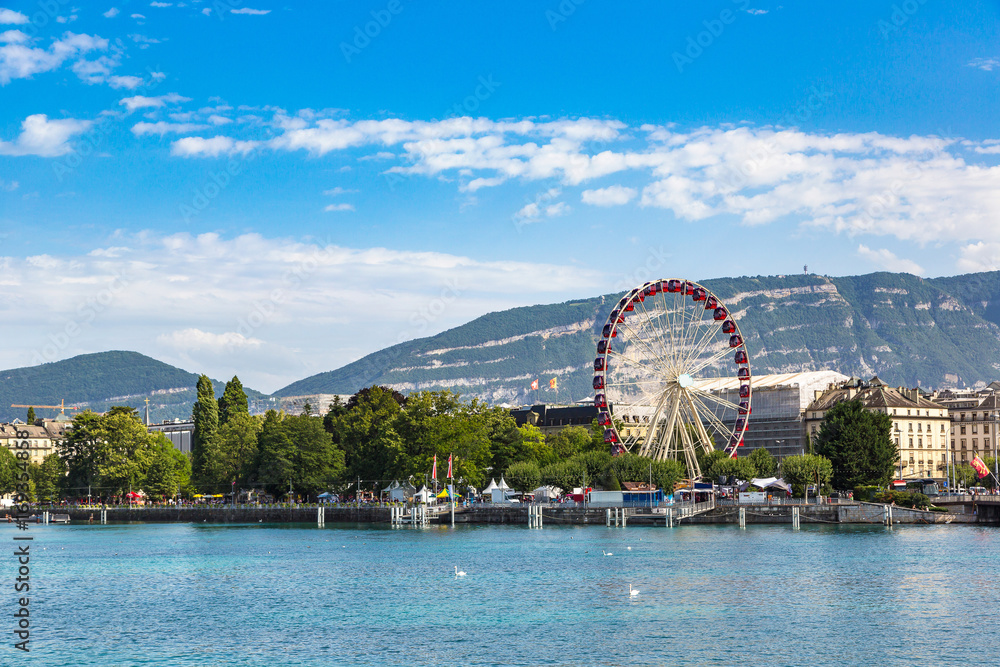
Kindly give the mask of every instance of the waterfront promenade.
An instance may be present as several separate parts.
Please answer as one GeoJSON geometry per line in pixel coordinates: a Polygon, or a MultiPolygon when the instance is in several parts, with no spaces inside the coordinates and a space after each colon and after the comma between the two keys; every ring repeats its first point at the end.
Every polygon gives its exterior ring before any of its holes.
{"type": "MultiPolygon", "coordinates": [[[[647,525],[738,524],[742,521],[746,524],[791,524],[796,512],[801,523],[884,524],[891,513],[891,523],[929,524],[934,523],[1000,523],[1000,496],[986,499],[958,498],[949,503],[950,512],[931,512],[871,503],[849,502],[820,503],[786,502],[761,504],[703,503],[698,506],[686,503],[654,508],[619,508],[584,506],[575,504],[496,505],[486,504],[455,508],[454,519],[455,524],[478,524],[533,525],[532,512],[541,517],[541,526],[570,525],[647,525]]],[[[147,522],[152,523],[347,523],[352,524],[391,523],[394,506],[403,525],[408,525],[410,516],[408,507],[387,505],[237,504],[233,505],[131,506],[110,506],[103,510],[105,521],[109,523],[147,522]]],[[[103,509],[99,506],[49,507],[50,517],[59,514],[68,515],[73,524],[101,523],[103,509]]],[[[449,524],[453,518],[447,506],[429,507],[427,524],[449,524]]],[[[35,514],[40,517],[46,508],[36,508],[35,514]]]]}

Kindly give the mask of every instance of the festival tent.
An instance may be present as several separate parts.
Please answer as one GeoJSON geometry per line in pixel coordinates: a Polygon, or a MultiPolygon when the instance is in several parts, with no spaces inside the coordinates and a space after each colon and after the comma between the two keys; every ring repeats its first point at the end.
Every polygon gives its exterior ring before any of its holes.
{"type": "Polygon", "coordinates": [[[533,490],[531,493],[536,501],[548,501],[557,499],[562,493],[562,489],[549,485],[547,486],[541,486],[533,490]]]}
{"type": "Polygon", "coordinates": [[[791,486],[782,479],[774,477],[768,478],[755,478],[750,481],[750,485],[763,489],[779,489],[791,494],[791,486]]]}
{"type": "Polygon", "coordinates": [[[387,494],[389,502],[405,502],[411,498],[417,490],[408,482],[401,484],[397,481],[394,482],[381,491],[383,494],[387,494]]]}
{"type": "Polygon", "coordinates": [[[486,496],[490,496],[493,490],[499,488],[496,483],[495,478],[491,478],[490,484],[483,490],[482,495],[486,496]]]}
{"type": "Polygon", "coordinates": [[[457,493],[454,494],[454,498],[449,498],[449,489],[443,489],[435,498],[442,499],[460,499],[463,497],[457,493]]]}
{"type": "Polygon", "coordinates": [[[502,490],[508,490],[506,491],[512,490],[510,486],[507,485],[503,476],[501,476],[501,478],[500,483],[495,487],[502,490]]]}
{"type": "Polygon", "coordinates": [[[413,496],[414,502],[420,503],[431,504],[436,502],[436,498],[433,492],[429,490],[424,485],[420,491],[413,496]]]}

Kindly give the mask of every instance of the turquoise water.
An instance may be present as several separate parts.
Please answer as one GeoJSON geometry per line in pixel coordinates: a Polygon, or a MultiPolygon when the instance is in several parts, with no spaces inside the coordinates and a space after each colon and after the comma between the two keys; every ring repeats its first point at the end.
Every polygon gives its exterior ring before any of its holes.
{"type": "MultiPolygon", "coordinates": [[[[32,527],[32,650],[27,659],[6,640],[0,651],[0,664],[96,666],[137,665],[630,665],[713,664],[838,665],[993,664],[1000,656],[993,620],[999,593],[1000,529],[965,526],[807,526],[796,532],[785,526],[688,526],[677,528],[527,527],[434,527],[422,530],[354,526],[135,524],[131,525],[32,527]],[[641,592],[630,600],[629,583],[641,592]],[[456,579],[453,565],[468,574],[456,579]]],[[[15,565],[10,555],[0,562],[4,591],[13,583],[15,565]]],[[[2,636],[10,638],[14,623],[6,612],[2,636]]],[[[12,545],[13,531],[0,528],[0,538],[12,545]]],[[[3,605],[13,611],[13,593],[7,593],[3,605]]]]}

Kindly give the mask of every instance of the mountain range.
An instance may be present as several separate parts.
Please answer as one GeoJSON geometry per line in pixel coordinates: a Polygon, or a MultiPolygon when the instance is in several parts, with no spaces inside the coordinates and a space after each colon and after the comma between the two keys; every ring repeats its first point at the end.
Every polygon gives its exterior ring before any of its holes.
{"type": "MultiPolygon", "coordinates": [[[[865,378],[877,374],[888,384],[936,388],[984,385],[1000,377],[1000,271],[930,279],[892,272],[835,278],[812,274],[711,279],[700,283],[719,298],[741,325],[754,375],[828,369],[865,378]]],[[[389,385],[404,392],[428,389],[448,389],[495,404],[568,403],[590,396],[596,344],[609,313],[624,293],[618,293],[547,305],[528,306],[488,314],[439,334],[394,345],[342,367],[301,379],[273,393],[276,398],[318,393],[349,394],[372,384],[389,385]],[[542,389],[535,392],[528,387],[538,377],[542,389]],[[549,389],[549,379],[556,378],[557,389],[549,389]]],[[[0,419],[24,418],[24,408],[8,408],[11,403],[57,404],[61,398],[78,407],[100,410],[123,403],[142,409],[148,396],[154,420],[189,417],[197,375],[134,352],[114,351],[86,355],[39,366],[0,371],[0,419]]],[[[247,388],[251,401],[268,396],[247,388]]],[[[224,382],[214,382],[220,394],[224,382]]]]}

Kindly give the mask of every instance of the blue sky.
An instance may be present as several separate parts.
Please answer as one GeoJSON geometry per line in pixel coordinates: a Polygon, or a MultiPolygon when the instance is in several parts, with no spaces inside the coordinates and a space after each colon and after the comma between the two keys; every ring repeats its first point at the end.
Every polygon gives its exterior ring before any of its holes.
{"type": "Polygon", "coordinates": [[[6,337],[0,367],[24,366],[107,349],[132,349],[220,379],[238,373],[248,385],[267,391],[402,340],[435,333],[492,310],[612,292],[655,277],[705,278],[810,271],[834,276],[888,270],[936,276],[1000,268],[999,2],[906,2],[782,3],[745,0],[695,3],[519,2],[173,2],[81,3],[49,1],[0,4],[0,248],[6,337]]]}

